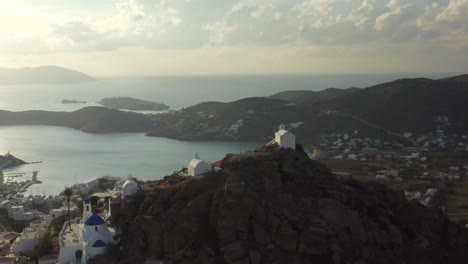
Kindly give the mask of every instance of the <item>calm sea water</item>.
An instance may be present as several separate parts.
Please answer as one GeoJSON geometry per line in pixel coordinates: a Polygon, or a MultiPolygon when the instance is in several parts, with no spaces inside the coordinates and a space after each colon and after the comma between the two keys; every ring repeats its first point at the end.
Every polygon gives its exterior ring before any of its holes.
{"type": "MultiPolygon", "coordinates": [[[[12,126],[4,127],[0,126],[0,153],[11,151],[14,155],[27,161],[44,161],[39,164],[31,164],[8,170],[5,172],[31,172],[38,169],[40,179],[44,183],[30,187],[29,194],[58,194],[63,188],[76,182],[83,183],[104,175],[125,177],[129,173],[142,180],[158,179],[185,166],[197,151],[206,161],[214,161],[223,158],[226,153],[239,153],[239,144],[232,142],[185,142],[162,138],[146,137],[140,133],[89,134],[67,128],[38,126],[12,126]]],[[[454,74],[348,74],[344,75],[316,74],[314,75],[225,76],[171,77],[99,78],[96,82],[67,85],[18,85],[0,86],[0,110],[20,111],[31,110],[72,111],[91,105],[97,105],[96,102],[105,97],[118,96],[128,96],[166,103],[173,109],[178,109],[204,101],[219,101],[226,102],[253,96],[268,96],[281,91],[290,90],[320,90],[331,87],[341,88],[354,87],[365,87],[401,78],[418,77],[443,78],[454,74]],[[61,104],[61,99],[86,100],[88,104],[61,104]]],[[[263,143],[242,143],[242,150],[251,150],[263,143]]]]}
{"type": "MultiPolygon", "coordinates": [[[[56,194],[63,190],[64,186],[69,186],[76,182],[81,183],[88,182],[100,176],[107,175],[125,177],[130,173],[139,179],[146,180],[160,179],[164,176],[169,175],[174,171],[186,166],[193,157],[195,153],[199,153],[202,159],[210,162],[222,159],[228,153],[239,153],[240,149],[239,142],[186,142],[163,138],[146,137],[141,133],[125,133],[91,134],[67,128],[47,126],[12,126],[0,127],[0,153],[10,151],[16,156],[26,161],[43,161],[42,163],[25,165],[11,169],[6,169],[4,173],[19,172],[25,172],[29,174],[17,179],[19,181],[31,178],[31,171],[39,170],[39,178],[43,183],[31,187],[28,193],[37,194],[56,194]]],[[[241,143],[242,151],[251,150],[264,143],[241,143]]]]}

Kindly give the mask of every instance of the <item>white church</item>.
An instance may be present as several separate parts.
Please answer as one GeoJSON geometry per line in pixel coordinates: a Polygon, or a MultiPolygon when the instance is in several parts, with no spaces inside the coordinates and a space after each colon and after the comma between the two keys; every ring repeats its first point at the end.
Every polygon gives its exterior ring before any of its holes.
{"type": "Polygon", "coordinates": [[[192,176],[196,176],[204,174],[209,172],[212,171],[212,167],[206,162],[200,159],[199,155],[200,154],[196,153],[194,158],[192,159],[188,165],[188,175],[192,176]]]}
{"type": "Polygon", "coordinates": [[[84,207],[83,218],[79,221],[76,219],[72,221],[71,228],[67,222],[65,223],[59,235],[59,242],[60,246],[59,261],[60,263],[81,264],[86,264],[89,259],[97,255],[105,253],[108,244],[117,242],[114,240],[115,230],[107,225],[103,218],[99,215],[92,212],[91,203],[88,199],[84,203],[84,207]]]}
{"type": "Polygon", "coordinates": [[[296,136],[292,133],[291,132],[286,130],[284,125],[281,125],[279,129],[275,134],[275,138],[274,140],[279,146],[279,147],[287,149],[287,148],[294,149],[296,148],[296,136]]]}
{"type": "Polygon", "coordinates": [[[137,184],[133,179],[133,178],[130,174],[127,179],[122,186],[122,199],[123,199],[128,196],[132,196],[136,194],[138,189],[138,185],[137,184]]]}

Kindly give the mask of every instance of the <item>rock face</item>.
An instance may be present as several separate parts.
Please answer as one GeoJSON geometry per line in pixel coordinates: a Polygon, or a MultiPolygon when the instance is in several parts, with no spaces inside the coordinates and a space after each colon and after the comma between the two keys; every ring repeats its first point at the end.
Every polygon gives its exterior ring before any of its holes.
{"type": "Polygon", "coordinates": [[[144,196],[139,195],[141,201],[129,200],[123,203],[122,214],[118,224],[123,258],[114,262],[127,263],[143,263],[145,259],[156,259],[165,260],[169,263],[244,263],[249,264],[272,263],[464,263],[468,260],[468,233],[465,227],[450,222],[439,209],[431,208],[408,202],[400,191],[395,191],[377,183],[364,184],[352,181],[345,183],[337,181],[326,166],[310,160],[303,151],[286,150],[271,146],[241,155],[229,155],[215,164],[223,169],[219,172],[196,177],[172,175],[158,181],[148,182],[143,186],[144,196]]]}
{"type": "Polygon", "coordinates": [[[142,100],[128,97],[114,97],[110,98],[105,98],[98,102],[100,104],[108,108],[115,109],[124,109],[138,111],[160,111],[169,109],[169,106],[165,105],[165,104],[149,101],[142,100]]]}

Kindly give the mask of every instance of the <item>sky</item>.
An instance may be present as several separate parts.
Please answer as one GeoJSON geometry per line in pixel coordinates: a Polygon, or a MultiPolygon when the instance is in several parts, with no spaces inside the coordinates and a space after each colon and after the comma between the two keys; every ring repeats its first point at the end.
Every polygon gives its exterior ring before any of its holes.
{"type": "Polygon", "coordinates": [[[341,73],[364,72],[465,72],[468,68],[468,0],[117,0],[16,0],[0,2],[0,67],[14,68],[45,65],[56,65],[79,70],[94,76],[247,74],[270,73],[341,73]]]}

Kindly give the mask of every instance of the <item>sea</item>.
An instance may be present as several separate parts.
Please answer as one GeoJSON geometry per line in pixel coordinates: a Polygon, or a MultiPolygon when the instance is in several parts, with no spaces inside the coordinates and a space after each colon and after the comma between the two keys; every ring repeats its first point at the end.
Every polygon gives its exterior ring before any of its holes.
{"type": "MultiPolygon", "coordinates": [[[[10,153],[28,162],[39,162],[5,170],[4,173],[25,173],[22,177],[14,178],[15,182],[30,179],[33,171],[38,171],[41,184],[32,185],[25,194],[42,195],[58,195],[65,187],[78,183],[85,183],[102,176],[113,176],[125,178],[130,174],[141,180],[157,180],[186,166],[197,152],[202,159],[210,162],[222,159],[227,153],[237,153],[255,149],[267,142],[221,142],[215,141],[191,142],[155,137],[147,137],[142,133],[121,133],[91,134],[67,128],[47,126],[4,126],[0,125],[0,153],[10,153]]],[[[37,110],[58,111],[74,111],[87,106],[98,106],[97,102],[104,97],[126,96],[164,103],[176,110],[202,102],[213,101],[228,102],[248,97],[259,97],[272,95],[278,92],[288,90],[310,90],[317,91],[332,87],[336,88],[365,87],[402,78],[426,77],[435,79],[457,75],[453,73],[400,73],[361,74],[314,74],[260,75],[200,76],[109,77],[96,77],[97,81],[74,84],[54,84],[0,85],[0,110],[17,111],[37,110]],[[86,104],[61,104],[62,99],[86,101],[86,104]]]]}

